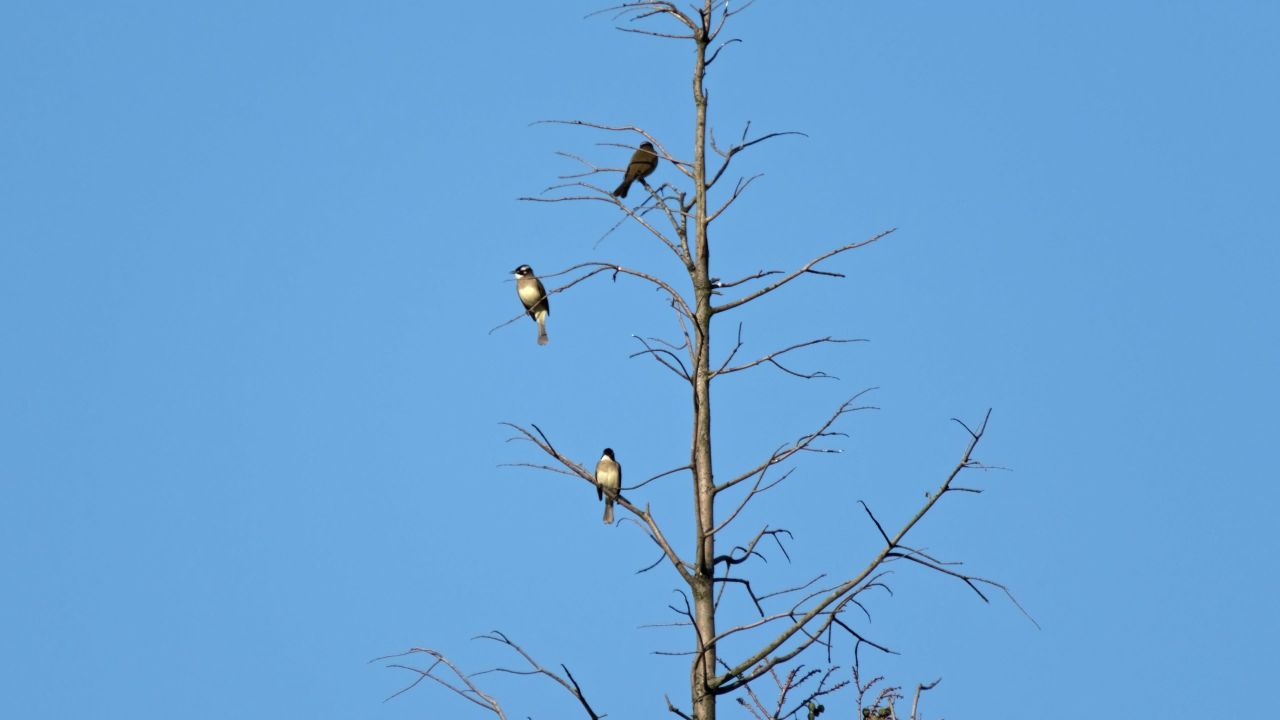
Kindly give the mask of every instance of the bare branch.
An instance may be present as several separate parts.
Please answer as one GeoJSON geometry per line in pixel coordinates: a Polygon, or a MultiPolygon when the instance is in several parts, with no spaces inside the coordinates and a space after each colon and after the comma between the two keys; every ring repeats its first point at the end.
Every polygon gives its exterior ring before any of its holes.
{"type": "Polygon", "coordinates": [[[644,35],[668,39],[689,40],[694,38],[694,34],[688,34],[680,35],[632,28],[616,27],[617,30],[624,32],[644,35]]]}
{"type": "MultiPolygon", "coordinates": [[[[903,557],[953,576],[957,574],[907,553],[895,552],[906,536],[948,491],[952,482],[959,473],[970,466],[972,453],[984,434],[990,414],[989,410],[977,430],[967,428],[971,438],[961,458],[937,490],[888,542],[884,547],[859,574],[840,584],[797,619],[792,625],[754,654],[714,680],[712,684],[717,693],[731,692],[750,683],[780,663],[787,662],[809,647],[835,622],[842,609],[851,602],[878,569],[892,557],[903,557]],[[788,651],[776,654],[780,647],[799,633],[807,636],[788,651]],[[810,632],[809,626],[816,621],[816,628],[810,632]]],[[[976,590],[974,583],[990,581],[970,576],[962,576],[966,583],[976,590]]],[[[1012,596],[1003,586],[992,582],[988,583],[1005,590],[1006,594],[1012,596]]]]}
{"type": "MultiPolygon", "coordinates": [[[[838,666],[831,666],[823,674],[816,689],[797,703],[795,707],[788,712],[779,714],[777,720],[785,720],[796,715],[801,710],[806,708],[814,701],[821,697],[837,692],[850,684],[851,680],[840,680],[830,686],[825,685],[839,668],[838,666]]],[[[817,673],[816,669],[807,674],[792,686],[792,690],[798,689],[804,682],[817,673]]]]}
{"type": "Polygon", "coordinates": [[[574,160],[586,167],[587,171],[579,173],[566,174],[557,176],[560,180],[571,180],[594,175],[606,172],[616,171],[616,169],[603,168],[593,163],[578,155],[564,151],[555,151],[555,154],[570,159],[574,160]]]}
{"type": "Polygon", "coordinates": [[[755,496],[772,488],[784,481],[792,474],[794,468],[788,469],[782,476],[766,485],[762,485],[767,468],[758,475],[752,488],[742,499],[738,505],[721,523],[711,530],[710,534],[715,535],[729,525],[755,496]]]}
{"type": "MultiPolygon", "coordinates": [[[[560,462],[565,469],[570,471],[564,474],[576,476],[594,485],[594,476],[583,466],[560,454],[545,437],[536,425],[531,426],[538,432],[538,437],[522,426],[508,422],[503,422],[499,424],[508,427],[519,433],[522,437],[517,438],[533,443],[549,455],[560,462]]],[[[536,465],[534,467],[546,469],[536,465]]]]}
{"type": "Polygon", "coordinates": [[[666,559],[665,554],[660,554],[656,560],[648,566],[645,567],[635,572],[635,574],[642,574],[649,571],[656,567],[665,559],[666,559]]]}
{"type": "Polygon", "coordinates": [[[794,592],[798,592],[807,588],[823,578],[826,577],[826,573],[822,573],[809,581],[800,585],[779,590],[760,596],[760,600],[762,601],[794,592]]]}
{"type": "MultiPolygon", "coordinates": [[[[744,587],[763,620],[765,614],[760,602],[753,589],[749,580],[742,578],[727,577],[721,577],[713,578],[713,582],[724,584],[737,584],[744,587]]],[[[726,635],[722,634],[715,639],[721,639],[726,635]]],[[[748,629],[744,627],[740,629],[748,629]]]]}
{"type": "Polygon", "coordinates": [[[869,645],[887,654],[898,654],[898,653],[884,646],[866,638],[840,619],[836,618],[834,621],[834,625],[838,626],[845,630],[851,635],[860,643],[869,645]]]}
{"type": "Polygon", "coordinates": [[[839,379],[820,370],[813,373],[802,373],[789,369],[777,361],[777,357],[795,350],[821,344],[837,344],[861,342],[866,342],[866,339],[856,338],[849,339],[835,338],[828,336],[792,345],[745,364],[727,368],[723,366],[715,371],[714,376],[730,374],[751,368],[764,363],[769,363],[786,373],[803,379],[827,378],[839,379]]]}
{"type": "Polygon", "coordinates": [[[858,500],[859,504],[861,504],[868,515],[885,541],[887,546],[892,547],[893,543],[890,539],[880,523],[864,501],[858,500]]]}
{"type": "Polygon", "coordinates": [[[910,720],[919,720],[918,709],[920,697],[923,692],[930,690],[937,686],[941,680],[940,677],[929,683],[924,683],[918,684],[914,696],[911,709],[910,720]]]}
{"type": "MultiPolygon", "coordinates": [[[[622,217],[599,237],[593,245],[593,250],[598,248],[601,243],[626,223],[633,213],[645,218],[650,213],[661,208],[668,218],[680,241],[680,256],[683,262],[688,255],[687,244],[687,220],[682,209],[682,193],[668,183],[664,183],[655,188],[650,187],[642,178],[642,184],[650,194],[638,205],[622,217]],[[674,213],[668,203],[669,200],[676,202],[674,213]],[[675,196],[669,197],[662,193],[669,189],[675,196]],[[676,212],[681,215],[678,221],[675,216],[676,212]],[[651,199],[654,203],[650,204],[651,199]]],[[[559,197],[551,201],[560,201],[559,197]]]]}
{"type": "Polygon", "coordinates": [[[759,541],[766,536],[774,537],[785,557],[786,553],[785,547],[776,539],[783,534],[793,538],[792,534],[787,529],[775,529],[771,530],[766,526],[745,546],[736,546],[726,555],[719,555],[714,558],[713,564],[723,563],[729,566],[743,563],[753,555],[763,560],[764,556],[757,552],[755,548],[759,541]],[[733,553],[741,551],[741,556],[734,557],[733,553]]]}
{"type": "MultiPolygon", "coordinates": [[[[641,0],[636,2],[629,2],[596,11],[588,14],[587,18],[606,13],[614,13],[615,20],[626,16],[630,16],[629,22],[635,22],[643,20],[655,15],[664,14],[674,18],[686,26],[695,35],[699,30],[692,20],[677,8],[673,3],[660,0],[641,0]]],[[[692,33],[689,38],[693,37],[692,33]]]]}
{"type": "Polygon", "coordinates": [[[643,345],[646,349],[632,354],[628,358],[633,358],[643,355],[649,355],[687,382],[692,380],[688,370],[683,361],[671,351],[663,348],[654,348],[643,338],[636,335],[631,335],[643,345]]]}
{"type": "Polygon", "coordinates": [[[424,679],[429,678],[469,701],[497,715],[501,720],[505,720],[506,716],[497,700],[480,690],[471,679],[441,653],[432,649],[415,647],[402,653],[375,658],[372,662],[415,654],[424,654],[434,659],[430,666],[425,670],[398,663],[387,666],[391,668],[407,670],[418,674],[418,678],[409,685],[386,698],[384,703],[413,688],[424,679]],[[455,676],[461,687],[432,673],[441,665],[447,667],[455,676]]]}
{"type": "Polygon", "coordinates": [[[754,280],[773,275],[782,274],[782,271],[776,270],[766,271],[762,270],[756,273],[734,281],[728,282],[716,282],[714,286],[718,289],[727,289],[754,280]]]}
{"type": "Polygon", "coordinates": [[[687,714],[675,707],[668,695],[663,695],[668,707],[668,711],[685,720],[692,720],[692,718],[687,714]]]}
{"type": "MultiPolygon", "coordinates": [[[[561,468],[557,468],[552,466],[533,463],[502,463],[497,467],[521,467],[533,469],[537,469],[560,474],[572,477],[577,477],[576,473],[567,471],[561,468]]],[[[515,440],[520,438],[511,438],[515,440]]]]}
{"type": "Polygon", "coordinates": [[[714,221],[736,201],[755,180],[763,176],[763,172],[747,178],[740,178],[729,198],[717,209],[708,216],[707,221],[708,224],[714,221]]]}
{"type": "Polygon", "coordinates": [[[725,160],[707,183],[706,187],[709,191],[718,181],[728,168],[734,156],[746,149],[773,138],[792,135],[808,137],[805,133],[794,131],[786,131],[770,133],[751,140],[746,139],[751,123],[747,122],[744,127],[740,141],[726,150],[722,150],[716,146],[713,134],[711,141],[713,150],[725,160]]]}
{"type": "Polygon", "coordinates": [[[680,467],[660,473],[649,478],[636,485],[632,486],[624,487],[623,490],[629,491],[638,489],[656,480],[669,475],[679,472],[692,469],[691,465],[685,465],[680,467]]]}
{"type": "Polygon", "coordinates": [[[813,432],[798,439],[790,446],[781,447],[762,463],[714,488],[717,494],[732,487],[753,476],[762,473],[772,466],[782,462],[801,452],[839,452],[835,450],[812,448],[813,443],[822,438],[845,434],[830,431],[831,426],[842,416],[849,413],[867,409],[874,409],[874,406],[858,406],[854,404],[860,397],[877,388],[869,388],[858,393],[846,401],[813,432]]]}
{"type": "Polygon", "coordinates": [[[566,665],[560,664],[569,680],[573,686],[573,693],[581,703],[584,709],[593,720],[598,720],[601,716],[595,713],[595,712],[588,703],[578,683],[566,665]]]}
{"type": "Polygon", "coordinates": [[[716,33],[721,29],[728,18],[740,14],[755,4],[755,0],[747,0],[738,4],[737,9],[732,11],[728,8],[730,4],[728,0],[723,0],[719,4],[725,9],[720,23],[717,27],[716,33]]]}
{"type": "MultiPolygon", "coordinates": [[[[646,207],[647,200],[633,209],[607,189],[588,183],[579,181],[550,186],[543,192],[571,187],[578,187],[593,191],[595,195],[567,195],[552,197],[543,197],[521,196],[519,200],[528,202],[547,203],[576,202],[581,201],[601,202],[616,206],[643,227],[652,235],[663,243],[685,265],[690,264],[686,253],[681,252],[681,244],[674,242],[644,218],[645,212],[637,212],[646,207]]],[[[656,198],[656,191],[641,179],[642,184],[656,198]]]]}
{"type": "Polygon", "coordinates": [[[755,706],[749,703],[741,697],[735,699],[741,706],[746,709],[755,720],[769,720],[766,715],[758,699],[754,695],[750,686],[745,689],[750,695],[755,706]]]}
{"type": "Polygon", "coordinates": [[[743,324],[739,322],[737,330],[737,334],[734,346],[730,351],[721,365],[711,376],[713,380],[716,375],[722,373],[729,364],[736,356],[738,352],[743,346],[742,334],[743,324]]]}
{"type": "MultiPolygon", "coordinates": [[[[719,633],[713,640],[710,646],[713,646],[723,640],[736,634],[757,628],[776,621],[789,618],[794,620],[796,614],[792,611],[783,611],[767,616],[763,615],[759,618],[755,620],[735,626],[719,633]]],[[[717,582],[725,580],[718,577],[717,582]]]]}
{"type": "Polygon", "coordinates": [[[601,716],[595,712],[586,699],[579,685],[565,665],[561,663],[561,668],[569,679],[567,681],[552,671],[548,670],[539,663],[526,651],[502,632],[495,630],[475,638],[489,640],[503,644],[509,647],[519,654],[530,665],[530,670],[522,671],[501,667],[475,673],[472,677],[494,672],[522,675],[540,674],[545,676],[557,683],[577,699],[591,720],[598,720],[601,716]]]}
{"type": "Polygon", "coordinates": [[[729,45],[735,43],[741,43],[742,40],[735,38],[723,42],[713,51],[706,61],[706,65],[709,66],[713,63],[723,49],[729,45]]]}
{"type": "Polygon", "coordinates": [[[804,274],[809,273],[818,274],[812,268],[816,265],[833,256],[871,244],[894,232],[897,228],[893,228],[881,232],[865,240],[845,245],[818,256],[799,269],[761,289],[743,297],[712,308],[713,313],[721,313],[732,309],[754,300],[779,288],[804,274]]]}
{"type": "Polygon", "coordinates": [[[990,602],[987,597],[978,587],[978,583],[1000,589],[1006,597],[1037,629],[1041,629],[1038,623],[1020,603],[1006,585],[983,577],[962,573],[945,568],[939,563],[919,558],[909,553],[900,553],[896,551],[889,553],[888,557],[905,559],[935,571],[961,580],[985,602],[990,602]]]}
{"type": "Polygon", "coordinates": [[[687,618],[692,625],[693,619],[693,613],[687,594],[682,590],[677,589],[672,592],[676,592],[680,596],[684,603],[684,609],[680,609],[668,604],[668,607],[674,612],[687,618]]]}

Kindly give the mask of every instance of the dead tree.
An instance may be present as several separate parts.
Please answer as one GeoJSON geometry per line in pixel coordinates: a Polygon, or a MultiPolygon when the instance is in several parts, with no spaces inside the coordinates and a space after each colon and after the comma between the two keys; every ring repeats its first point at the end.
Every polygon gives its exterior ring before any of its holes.
{"type": "MultiPolygon", "coordinates": [[[[581,167],[538,195],[521,199],[541,203],[605,202],[661,243],[688,275],[691,297],[656,273],[608,262],[581,263],[541,278],[564,278],[549,294],[562,293],[593,277],[629,278],[653,286],[668,300],[679,333],[676,339],[639,338],[636,355],[652,358],[691,387],[692,447],[686,464],[625,488],[615,503],[640,524],[661,555],[651,568],[666,564],[677,578],[685,601],[676,624],[689,630],[690,688],[687,707],[666,698],[668,712],[687,720],[715,720],[718,698],[733,696],[750,715],[760,719],[815,718],[824,711],[819,699],[851,684],[857,688],[860,709],[897,718],[892,702],[903,697],[896,687],[884,687],[868,709],[861,702],[871,685],[863,686],[857,678],[857,652],[863,645],[889,653],[889,647],[864,635],[849,610],[862,609],[861,595],[885,586],[887,568],[892,562],[915,566],[956,578],[985,601],[991,587],[1013,599],[1003,585],[966,572],[905,542],[909,533],[946,495],[981,491],[955,483],[964,471],[986,467],[974,458],[990,413],[973,427],[957,421],[967,438],[959,458],[912,516],[890,529],[863,503],[862,508],[883,542],[857,571],[832,579],[824,575],[769,593],[756,588],[743,570],[761,555],[761,542],[773,543],[785,553],[790,531],[765,525],[735,544],[724,536],[748,503],[788,478],[792,469],[782,467],[806,453],[831,451],[824,442],[842,435],[837,426],[845,416],[867,408],[860,392],[836,405],[812,430],[768,453],[734,474],[714,472],[712,442],[712,384],[717,378],[766,365],[807,380],[824,376],[822,372],[803,372],[790,366],[790,354],[819,346],[852,342],[851,338],[819,337],[749,359],[739,357],[742,334],[724,358],[712,358],[712,333],[737,310],[805,277],[843,278],[830,267],[836,259],[887,237],[893,228],[842,244],[789,270],[763,270],[728,281],[714,277],[711,262],[711,228],[759,176],[737,178],[727,189],[730,168],[741,153],[764,141],[801,133],[787,131],[751,135],[749,123],[734,143],[722,147],[709,130],[705,76],[726,48],[738,41],[723,35],[732,18],[753,4],[708,0],[690,9],[663,0],[636,0],[606,10],[623,31],[692,44],[693,144],[685,153],[642,127],[576,119],[540,121],[575,126],[618,137],[615,147],[634,149],[642,139],[651,143],[673,181],[651,184],[641,177],[644,193],[635,205],[609,190],[621,168],[602,165],[578,153],[559,153],[581,167]],[[690,550],[682,555],[656,510],[643,500],[642,487],[658,478],[677,474],[689,476],[696,521],[690,550]],[[729,589],[749,597],[754,617],[727,619],[720,600],[729,589]],[[851,678],[832,663],[833,647],[849,652],[851,678]],[[801,665],[802,654],[819,650],[821,668],[801,665]],[[721,652],[731,638],[734,646],[754,648],[746,653],[721,652]]],[[[426,656],[425,668],[398,660],[392,665],[418,674],[412,685],[429,678],[503,719],[507,716],[498,701],[436,650],[415,648],[394,657],[426,656]]],[[[543,459],[516,464],[595,484],[589,467],[561,452],[541,427],[507,424],[516,439],[529,442],[543,459]]],[[[602,717],[567,668],[548,669],[505,635],[497,632],[480,637],[505,645],[523,661],[523,666],[490,671],[544,676],[566,689],[591,719],[602,717]]],[[[910,716],[915,719],[920,693],[937,682],[917,686],[910,716]]],[[[857,566],[842,558],[842,567],[857,566]]]]}

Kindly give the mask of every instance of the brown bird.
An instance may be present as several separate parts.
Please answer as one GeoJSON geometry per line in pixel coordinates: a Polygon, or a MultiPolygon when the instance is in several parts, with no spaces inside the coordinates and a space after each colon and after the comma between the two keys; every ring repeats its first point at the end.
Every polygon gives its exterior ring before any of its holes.
{"type": "Polygon", "coordinates": [[[658,157],[651,142],[646,141],[642,143],[632,156],[630,160],[622,181],[618,188],[612,193],[614,197],[626,198],[631,185],[634,181],[643,179],[653,173],[657,166],[658,157]]]}
{"type": "Polygon", "coordinates": [[[606,448],[597,464],[595,475],[598,498],[605,500],[605,509],[602,521],[606,524],[612,524],[614,519],[613,510],[614,503],[620,492],[621,487],[622,473],[621,465],[616,460],[612,448],[606,448]]]}
{"type": "Polygon", "coordinates": [[[529,265],[523,264],[513,271],[516,281],[517,292],[526,312],[538,324],[538,345],[544,345],[548,343],[545,324],[549,311],[549,301],[544,287],[529,265]]]}

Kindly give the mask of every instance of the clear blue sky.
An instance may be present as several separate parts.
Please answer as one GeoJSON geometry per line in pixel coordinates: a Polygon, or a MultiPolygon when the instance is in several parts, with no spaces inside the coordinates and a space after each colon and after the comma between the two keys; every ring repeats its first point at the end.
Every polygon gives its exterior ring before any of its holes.
{"type": "MultiPolygon", "coordinates": [[[[685,156],[692,138],[687,49],[582,19],[597,3],[4,2],[0,10],[0,717],[29,718],[483,717],[433,686],[381,703],[409,678],[365,661],[415,644],[443,649],[474,670],[505,658],[468,637],[500,627],[549,663],[567,662],[599,708],[617,720],[663,715],[662,693],[685,701],[687,662],[648,653],[688,647],[683,634],[636,626],[669,621],[675,581],[665,569],[635,576],[655,555],[634,527],[604,528],[590,487],[497,464],[534,458],[497,424],[535,421],[583,463],[612,445],[632,480],[681,464],[688,448],[687,389],[635,351],[632,335],[670,334],[670,311],[640,284],[591,282],[555,299],[546,349],[526,321],[486,334],[519,309],[507,271],[525,261],[542,273],[584,260],[611,260],[668,274],[678,269],[632,224],[592,247],[616,219],[605,206],[518,203],[572,168],[557,149],[620,165],[614,135],[529,124],[544,117],[644,125],[685,156]]],[[[748,352],[829,334],[870,339],[795,359],[841,379],[807,383],[770,370],[724,379],[716,393],[719,472],[741,468],[866,386],[880,410],[849,418],[844,455],[811,457],[739,527],[744,538],[762,521],[795,529],[791,566],[774,552],[764,578],[781,584],[820,569],[847,574],[876,546],[856,499],[899,523],[956,460],[966,437],[949,419],[995,410],[980,459],[1015,469],[971,478],[986,494],[948,498],[915,541],[1011,586],[1044,629],[1036,630],[1004,599],[985,606],[957,583],[899,568],[893,598],[875,598],[867,631],[902,656],[863,655],[865,669],[905,683],[944,677],[925,705],[931,717],[1186,717],[1210,707],[1242,707],[1272,680],[1277,631],[1276,444],[1280,398],[1280,182],[1280,10],[1271,2],[758,2],[730,32],[746,41],[725,52],[708,79],[716,132],[804,130],[741,158],[741,173],[766,173],[713,235],[716,275],[795,266],[826,248],[897,226],[895,236],[831,264],[848,279],[818,278],[741,312],[748,352]]],[[[538,680],[493,678],[513,717],[573,717],[573,702],[538,680]]],[[[687,486],[667,479],[643,494],[687,547],[687,486]]],[[[737,319],[721,318],[722,352],[737,319]]]]}

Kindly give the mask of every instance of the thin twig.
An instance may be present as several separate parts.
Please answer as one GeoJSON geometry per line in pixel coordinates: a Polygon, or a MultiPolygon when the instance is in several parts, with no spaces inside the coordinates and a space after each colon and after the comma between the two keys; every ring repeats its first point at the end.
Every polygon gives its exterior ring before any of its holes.
{"type": "Polygon", "coordinates": [[[860,397],[877,388],[868,388],[848,399],[813,432],[803,436],[789,446],[783,446],[776,450],[766,459],[758,465],[715,487],[713,491],[717,494],[732,487],[753,476],[763,472],[772,466],[782,462],[801,452],[839,452],[837,451],[812,447],[814,442],[825,437],[844,435],[830,430],[831,426],[843,415],[861,410],[874,409],[874,406],[859,406],[854,404],[860,397]]]}
{"type": "Polygon", "coordinates": [[[783,286],[800,276],[807,273],[820,274],[819,271],[811,270],[814,266],[836,255],[871,244],[894,232],[897,228],[893,228],[881,232],[865,240],[848,244],[827,252],[810,261],[799,269],[763,288],[738,299],[713,307],[713,313],[720,313],[733,309],[769,293],[783,286]]]}
{"type": "Polygon", "coordinates": [[[942,681],[940,677],[929,683],[924,683],[918,684],[914,696],[911,709],[910,720],[919,720],[918,709],[920,697],[923,692],[930,690],[937,686],[942,681]]]}

